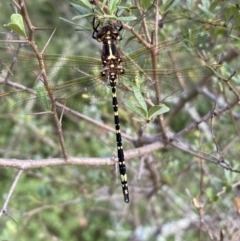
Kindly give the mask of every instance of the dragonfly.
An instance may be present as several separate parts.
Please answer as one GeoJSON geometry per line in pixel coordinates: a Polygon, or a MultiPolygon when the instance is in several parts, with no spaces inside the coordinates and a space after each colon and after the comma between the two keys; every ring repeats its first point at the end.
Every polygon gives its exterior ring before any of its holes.
{"type": "MultiPolygon", "coordinates": [[[[167,98],[186,95],[196,88],[201,88],[209,82],[209,76],[215,76],[222,79],[228,79],[226,68],[209,57],[214,45],[212,38],[215,32],[215,24],[205,24],[187,33],[166,41],[161,42],[149,48],[142,47],[126,55],[117,42],[122,40],[121,32],[124,27],[111,24],[101,27],[99,22],[94,19],[92,24],[93,28],[92,37],[102,44],[101,59],[85,56],[48,55],[43,53],[43,58],[49,82],[49,88],[54,97],[54,101],[61,106],[66,106],[81,112],[93,106],[97,107],[108,102],[112,99],[114,121],[116,132],[117,153],[123,194],[125,203],[130,202],[125,161],[120,128],[120,120],[118,112],[118,101],[123,102],[123,100],[135,101],[133,88],[137,86],[149,105],[157,105],[167,98]],[[155,66],[151,67],[152,59],[151,50],[155,50],[157,61],[155,66]]],[[[52,103],[47,90],[43,83],[38,61],[35,54],[30,51],[17,50],[3,45],[0,49],[0,76],[6,79],[14,79],[24,82],[25,72],[35,80],[39,80],[33,89],[27,88],[13,91],[9,91],[8,81],[2,82],[0,88],[4,86],[7,90],[0,94],[0,113],[14,113],[29,114],[37,112],[51,111],[52,103]]]]}

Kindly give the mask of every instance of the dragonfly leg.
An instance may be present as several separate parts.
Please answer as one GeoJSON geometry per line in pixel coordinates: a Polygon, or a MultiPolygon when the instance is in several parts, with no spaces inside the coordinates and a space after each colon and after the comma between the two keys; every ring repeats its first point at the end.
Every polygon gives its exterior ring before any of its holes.
{"type": "Polygon", "coordinates": [[[94,31],[93,30],[92,37],[93,39],[97,39],[96,34],[97,36],[98,30],[98,28],[100,24],[100,23],[99,21],[96,25],[96,18],[94,17],[92,22],[92,26],[94,31]]]}

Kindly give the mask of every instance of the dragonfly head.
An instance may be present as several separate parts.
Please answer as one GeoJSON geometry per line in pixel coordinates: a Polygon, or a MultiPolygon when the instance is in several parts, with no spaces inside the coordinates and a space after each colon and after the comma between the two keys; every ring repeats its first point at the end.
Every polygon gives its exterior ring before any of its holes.
{"type": "Polygon", "coordinates": [[[96,35],[96,38],[98,42],[102,42],[105,43],[109,41],[110,40],[116,42],[114,41],[121,40],[121,36],[120,32],[118,28],[114,26],[108,25],[103,27],[99,30],[98,31],[96,35]]]}

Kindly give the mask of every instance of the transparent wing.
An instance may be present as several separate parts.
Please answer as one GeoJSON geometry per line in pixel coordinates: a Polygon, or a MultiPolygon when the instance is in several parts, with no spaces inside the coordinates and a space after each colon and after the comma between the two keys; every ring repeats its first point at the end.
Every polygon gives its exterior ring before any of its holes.
{"type": "MultiPolygon", "coordinates": [[[[94,76],[98,75],[102,69],[102,65],[101,60],[93,58],[81,56],[73,56],[51,55],[44,55],[43,57],[46,71],[48,76],[48,79],[51,84],[59,84],[68,80],[77,79],[87,76],[94,76]]],[[[39,65],[39,61],[34,53],[20,50],[15,50],[10,48],[0,47],[0,74],[5,78],[8,74],[10,78],[19,81],[23,84],[29,86],[34,85],[36,79],[42,80],[42,77],[39,65]],[[28,76],[28,79],[24,78],[28,76]]]]}
{"type": "Polygon", "coordinates": [[[205,84],[209,84],[209,77],[217,74],[219,78],[228,79],[231,75],[225,67],[218,64],[219,54],[223,51],[222,47],[228,38],[228,29],[216,27],[212,25],[205,25],[199,28],[198,28],[193,31],[169,41],[159,43],[154,49],[157,53],[155,69],[149,69],[153,61],[150,53],[152,49],[143,48],[123,57],[123,65],[126,70],[126,76],[128,75],[128,71],[132,76],[140,75],[147,86],[152,86],[148,92],[155,94],[156,92],[156,82],[163,98],[165,98],[169,96],[174,97],[189,93],[191,91],[195,88],[199,88],[205,84]],[[151,85],[150,83],[155,83],[151,85]]]}
{"type": "MultiPolygon", "coordinates": [[[[122,65],[125,70],[124,76],[118,78],[117,89],[117,94],[119,99],[128,98],[133,98],[132,92],[131,88],[132,84],[140,87],[147,97],[151,98],[152,103],[156,103],[156,96],[160,94],[162,99],[169,97],[179,96],[188,93],[195,88],[199,88],[209,81],[209,77],[217,73],[223,78],[227,79],[225,68],[216,64],[216,57],[213,52],[213,45],[215,48],[219,39],[215,37],[213,42],[211,37],[220,35],[214,35],[216,30],[212,25],[205,25],[193,31],[169,41],[162,42],[154,48],[157,52],[157,56],[155,68],[151,67],[152,60],[151,49],[143,48],[127,55],[123,55],[122,61],[122,65]]],[[[99,105],[111,99],[111,89],[109,88],[107,79],[101,76],[102,66],[101,60],[89,57],[75,56],[44,55],[44,61],[49,81],[51,85],[51,89],[57,101],[80,111],[89,108],[93,105],[99,105]]],[[[38,61],[35,55],[30,52],[18,51],[7,48],[0,47],[0,61],[1,73],[5,78],[8,74],[23,83],[28,80],[27,86],[34,86],[37,78],[41,84],[42,79],[38,61]],[[29,85],[29,77],[31,80],[29,85]]],[[[51,110],[51,104],[47,92],[42,85],[36,92],[22,91],[7,92],[0,95],[0,110],[7,110],[13,112],[18,112],[30,113],[36,106],[41,111],[51,110]]]]}
{"type": "MultiPolygon", "coordinates": [[[[108,88],[106,78],[102,78],[100,74],[102,70],[102,64],[100,60],[94,58],[73,56],[48,55],[44,55],[44,62],[51,90],[57,101],[65,105],[71,104],[72,107],[76,107],[79,111],[88,106],[86,105],[101,104],[107,98],[111,90],[108,88]]],[[[37,59],[34,53],[23,51],[19,51],[7,48],[0,47],[0,64],[1,70],[0,74],[5,78],[7,77],[21,83],[23,88],[24,86],[30,87],[25,90],[13,91],[6,85],[1,85],[0,88],[4,86],[5,88],[0,95],[0,110],[5,111],[24,114],[47,111],[51,111],[51,102],[48,96],[48,93],[43,84],[43,80],[37,59]],[[35,91],[31,90],[34,85],[35,91]]]]}

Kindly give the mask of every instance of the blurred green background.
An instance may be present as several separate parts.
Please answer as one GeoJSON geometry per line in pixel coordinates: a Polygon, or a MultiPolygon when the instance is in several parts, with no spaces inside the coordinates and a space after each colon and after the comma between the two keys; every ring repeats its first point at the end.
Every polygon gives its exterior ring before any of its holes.
{"type": "MultiPolygon", "coordinates": [[[[8,212],[17,223],[4,214],[0,220],[0,240],[34,241],[47,240],[91,241],[122,240],[141,241],[149,240],[168,241],[220,240],[221,235],[227,240],[234,240],[240,227],[239,213],[240,207],[239,174],[225,170],[217,165],[206,162],[195,156],[173,147],[169,147],[146,156],[127,161],[128,178],[131,198],[130,204],[124,204],[118,173],[113,166],[68,166],[43,168],[28,170],[22,175],[8,206],[8,212]],[[202,198],[203,208],[196,208],[191,201],[196,201],[198,197],[202,198]]],[[[70,19],[78,14],[65,0],[25,1],[30,18],[36,27],[46,27],[50,30],[39,30],[35,32],[35,40],[40,50],[44,47],[52,32],[56,28],[54,35],[44,53],[51,54],[78,55],[100,58],[101,45],[92,39],[92,31],[75,32],[75,27],[58,18],[70,19]]],[[[13,115],[0,114],[1,127],[0,142],[0,157],[6,159],[14,158],[21,159],[38,159],[56,157],[62,157],[56,129],[51,116],[13,115]]],[[[204,152],[211,160],[211,155],[223,155],[225,160],[237,170],[239,170],[239,107],[237,106],[231,110],[207,122],[207,131],[200,127],[190,131],[184,137],[183,145],[204,152]],[[216,152],[216,146],[209,126],[213,127],[212,131],[215,136],[220,152],[216,152]]],[[[115,134],[78,118],[68,115],[63,118],[63,129],[68,155],[79,157],[110,157],[116,154],[115,134]]],[[[197,13],[201,8],[217,17],[221,16],[226,22],[233,14],[235,25],[239,24],[239,5],[233,1],[190,1],[183,1],[164,1],[159,4],[161,10],[165,9],[163,30],[161,28],[160,39],[164,40],[174,36],[175,32],[189,25],[181,15],[186,11],[197,13]],[[211,3],[220,6],[213,9],[211,3]]],[[[121,118],[121,128],[123,132],[136,137],[142,124],[132,119],[134,114],[122,105],[119,111],[121,118]]],[[[14,168],[0,167],[1,206],[4,201],[17,172],[14,168]]],[[[0,1],[0,26],[1,40],[6,39],[8,30],[2,26],[9,22],[13,11],[9,1],[0,1]]],[[[111,100],[102,109],[89,112],[89,116],[114,128],[113,122],[111,100]]],[[[178,132],[195,120],[183,109],[171,123],[171,130],[178,132]]],[[[191,103],[201,116],[209,112],[214,106],[206,97],[198,97],[191,103]]],[[[239,68],[239,57],[225,63],[235,69],[239,68]]],[[[155,134],[158,127],[155,122],[146,127],[148,133],[155,134]]],[[[154,21],[154,10],[146,14],[151,28],[154,21]]],[[[80,19],[78,23],[91,29],[88,19],[80,19]]],[[[222,92],[224,101],[232,100],[232,94],[222,92]]],[[[134,148],[133,144],[123,140],[125,150],[134,148]]],[[[125,33],[123,42],[131,42],[131,33],[125,33]]],[[[138,48],[138,42],[127,46],[127,52],[133,47],[138,48]]],[[[233,80],[237,90],[239,79],[238,73],[233,80]]],[[[151,9],[151,1],[139,2],[151,9]]],[[[238,34],[235,34],[235,47],[239,46],[238,34]]],[[[132,1],[125,1],[121,5],[131,6],[132,1]]],[[[138,12],[135,8],[133,12],[139,19],[138,12]]],[[[27,85],[28,79],[23,80],[27,85]]]]}

